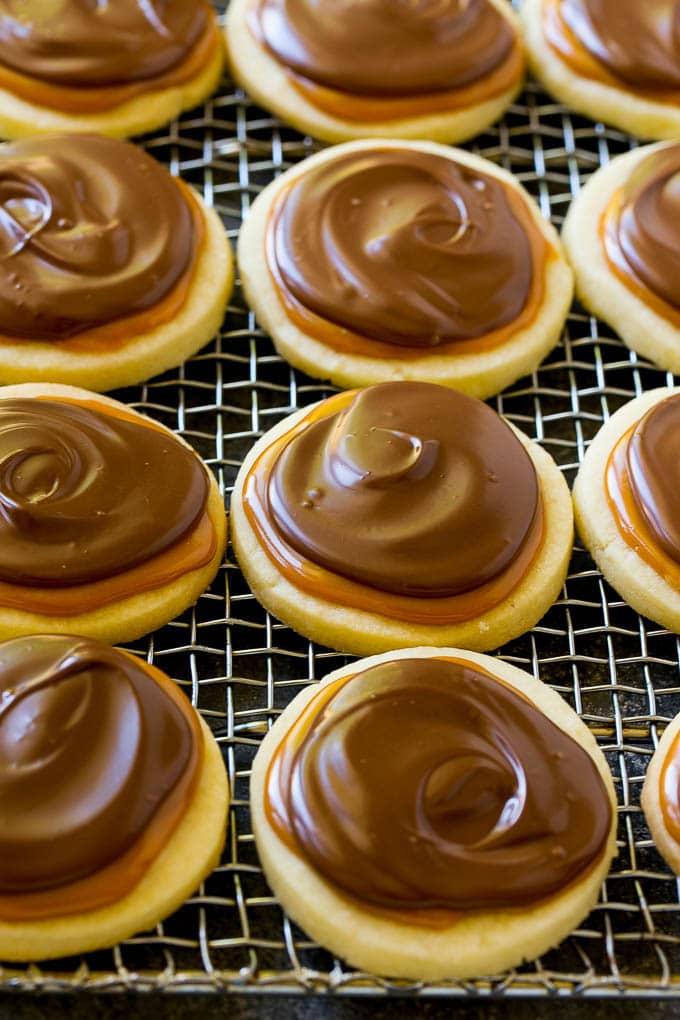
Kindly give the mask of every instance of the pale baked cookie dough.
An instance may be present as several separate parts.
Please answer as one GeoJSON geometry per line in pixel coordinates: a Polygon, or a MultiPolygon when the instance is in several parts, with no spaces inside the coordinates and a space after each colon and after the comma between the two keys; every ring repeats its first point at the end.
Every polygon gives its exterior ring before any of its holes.
{"type": "Polygon", "coordinates": [[[520,12],[523,25],[530,69],[551,94],[577,112],[584,114],[597,121],[602,120],[632,134],[647,138],[670,139],[680,137],[680,108],[667,103],[657,102],[634,93],[622,86],[618,87],[578,75],[546,41],[542,24],[542,13],[546,0],[522,0],[520,12]]]}
{"type": "MultiPolygon", "coordinates": [[[[249,16],[255,8],[257,0],[232,0],[227,11],[226,34],[228,60],[233,77],[258,103],[301,131],[328,142],[338,142],[362,138],[421,138],[444,142],[461,142],[481,132],[500,117],[523,88],[523,74],[512,88],[471,107],[372,122],[347,121],[321,110],[301,94],[293,85],[286,70],[254,35],[248,25],[249,16]]],[[[494,6],[506,17],[521,40],[521,32],[516,15],[504,0],[491,0],[494,6]]]]}
{"type": "Polygon", "coordinates": [[[237,258],[244,292],[260,323],[271,336],[278,351],[292,364],[312,376],[327,379],[341,387],[364,386],[383,381],[403,379],[435,382],[483,399],[499,392],[522,376],[534,370],[558,342],[573,295],[573,279],[556,232],[512,175],[488,161],[465,151],[426,142],[404,142],[382,140],[352,142],[325,150],[296,165],[267,186],[252,206],[240,233],[237,258]],[[350,153],[360,153],[374,148],[419,151],[450,159],[495,178],[521,195],[531,217],[554,253],[546,259],[544,270],[544,292],[534,320],[491,349],[457,353],[451,345],[444,354],[424,350],[421,355],[400,356],[400,347],[394,343],[394,357],[375,357],[333,349],[331,345],[303,330],[289,318],[267,265],[265,246],[270,215],[279,196],[293,182],[301,178],[307,171],[350,153]]]}
{"type": "Polygon", "coordinates": [[[574,484],[573,494],[576,525],[582,539],[605,578],[636,611],[672,631],[680,633],[680,592],[673,587],[623,539],[607,500],[604,481],[606,467],[611,451],[625,432],[637,423],[650,408],[680,391],[674,388],[660,388],[648,392],[624,405],[604,424],[588,448],[574,484]]]}
{"type": "Polygon", "coordinates": [[[317,684],[303,690],[283,712],[265,738],[255,759],[251,780],[251,812],[259,856],[269,884],[289,915],[312,937],[357,968],[384,975],[432,981],[480,976],[500,971],[536,957],[560,941],[580,923],[594,905],[616,849],[616,800],[610,772],[592,734],[562,698],[541,682],[506,662],[465,651],[423,647],[374,656],[336,671],[322,681],[321,688],[342,676],[353,674],[398,658],[450,656],[481,667],[523,695],[591,755],[612,805],[612,824],[604,851],[586,875],[558,894],[526,908],[469,911],[448,928],[437,930],[416,924],[401,924],[365,909],[344,895],[296,853],[276,834],[264,810],[264,792],[268,768],[278,745],[319,689],[317,684]]]}
{"type": "MultiPolygon", "coordinates": [[[[149,930],[183,904],[219,862],[224,842],[230,796],[228,782],[220,748],[206,723],[197,715],[203,738],[203,758],[195,787],[185,811],[166,844],[152,861],[136,885],[117,902],[78,913],[39,919],[13,920],[0,919],[0,958],[7,961],[33,961],[63,957],[72,954],[107,948],[139,932],[149,930]]],[[[164,684],[173,683],[165,677],[164,684]]]]}
{"type": "Polygon", "coordinates": [[[609,324],[630,348],[668,371],[680,373],[680,328],[644,301],[615,274],[608,261],[600,231],[601,220],[614,194],[624,186],[636,169],[650,154],[664,149],[665,143],[642,147],[616,157],[593,175],[571,204],[563,229],[562,237],[567,255],[575,272],[577,296],[587,309],[609,324]]]}
{"type": "Polygon", "coordinates": [[[676,875],[680,875],[680,844],[667,827],[661,803],[662,794],[661,785],[664,766],[680,730],[680,713],[667,726],[656,749],[649,762],[641,796],[641,803],[650,832],[658,850],[671,869],[676,875]]]}
{"type": "MultiPolygon", "coordinates": [[[[209,482],[209,492],[206,509],[214,530],[215,550],[209,562],[158,588],[132,595],[115,602],[74,615],[54,616],[0,606],[0,640],[37,633],[79,634],[111,643],[133,640],[162,626],[191,606],[212,582],[222,561],[226,545],[227,523],[223,500],[216,480],[210,470],[206,469],[209,482]]],[[[0,399],[43,397],[58,400],[62,398],[80,401],[89,401],[123,410],[144,422],[149,419],[115,400],[77,388],[45,383],[0,387],[0,399]]],[[[190,448],[184,440],[167,429],[176,441],[190,448]]]]}
{"type": "MultiPolygon", "coordinates": [[[[491,609],[463,622],[442,624],[415,623],[393,618],[360,608],[336,604],[302,589],[289,580],[270,558],[250,523],[244,509],[244,483],[260,454],[309,414],[311,408],[305,408],[283,420],[262,437],[247,455],[235,482],[230,512],[232,542],[242,571],[254,595],[265,608],[299,633],[321,644],[357,655],[366,655],[401,647],[424,645],[453,645],[487,652],[532,628],[554,603],[565,580],[573,544],[573,520],[569,490],[560,471],[548,453],[514,427],[513,431],[526,450],[536,470],[544,516],[544,538],[526,574],[506,598],[491,609]]],[[[353,539],[348,535],[348,550],[353,539]]]]}

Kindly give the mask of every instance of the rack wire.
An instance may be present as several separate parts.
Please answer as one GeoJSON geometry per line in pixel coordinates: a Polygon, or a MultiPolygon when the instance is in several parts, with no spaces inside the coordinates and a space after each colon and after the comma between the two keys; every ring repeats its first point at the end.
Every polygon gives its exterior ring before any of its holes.
{"type": "MultiPolygon", "coordinates": [[[[653,846],[638,803],[647,762],[666,723],[680,710],[680,639],[638,616],[608,586],[585,551],[576,547],[561,597],[535,629],[500,649],[497,654],[550,684],[575,708],[596,735],[613,771],[619,802],[618,854],[599,901],[580,929],[544,957],[501,976],[432,985],[394,982],[354,971],[315,945],[284,916],[262,876],[248,819],[249,769],[263,733],[299,689],[350,659],[305,641],[266,613],[253,598],[230,553],[216,580],[191,611],[131,648],[177,680],[213,730],[224,752],[234,794],[228,836],[221,864],[185,906],[153,930],[110,950],[34,965],[0,967],[0,990],[185,990],[383,995],[398,992],[415,996],[680,995],[680,886],[653,846]]],[[[278,356],[236,289],[222,330],[213,343],[179,369],[113,395],[170,426],[192,443],[214,472],[228,501],[238,466],[256,438],[290,412],[330,394],[330,388],[292,369],[278,356]]],[[[537,370],[490,403],[552,453],[570,482],[590,440],[616,408],[645,390],[674,380],[631,353],[606,326],[574,305],[560,345],[537,370]]],[[[253,105],[226,77],[217,96],[164,129],[141,140],[148,151],[201,191],[220,213],[232,242],[253,198],[273,177],[320,147],[253,105]]],[[[500,123],[467,146],[514,173],[559,228],[573,195],[596,168],[637,143],[628,136],[572,114],[531,83],[500,123]]]]}

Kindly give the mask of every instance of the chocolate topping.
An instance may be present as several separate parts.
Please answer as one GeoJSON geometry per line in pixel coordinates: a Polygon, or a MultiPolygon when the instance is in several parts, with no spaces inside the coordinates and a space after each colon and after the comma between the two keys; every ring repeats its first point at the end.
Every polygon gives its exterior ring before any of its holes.
{"type": "Polygon", "coordinates": [[[680,562],[680,395],[674,395],[652,407],[637,425],[628,442],[626,454],[626,466],[632,494],[637,507],[659,546],[675,561],[680,562]]]}
{"type": "Polygon", "coordinates": [[[268,486],[269,515],[285,541],[308,559],[336,573],[385,591],[420,596],[442,596],[472,590],[498,575],[511,564],[532,531],[540,501],[536,472],[526,450],[501,418],[480,401],[429,383],[383,383],[358,392],[343,412],[313,421],[288,443],[275,464],[268,486]]]}
{"type": "Polygon", "coordinates": [[[0,580],[23,585],[58,587],[92,582],[118,574],[172,547],[193,529],[204,513],[208,492],[208,475],[198,457],[170,434],[153,426],[127,420],[85,405],[39,399],[8,399],[0,401],[0,580]]]}
{"type": "Polygon", "coordinates": [[[11,640],[0,644],[0,893],[24,893],[60,886],[95,872],[122,855],[146,829],[185,774],[196,769],[194,734],[181,710],[143,668],[123,653],[86,639],[60,636],[42,636],[11,640]]]}
{"type": "Polygon", "coordinates": [[[0,334],[49,340],[63,339],[86,329],[150,308],[169,292],[188,265],[192,254],[193,230],[191,211],[177,184],[157,162],[132,144],[93,135],[59,135],[24,140],[0,146],[0,334]]]}
{"type": "Polygon", "coordinates": [[[110,3],[101,3],[88,0],[0,0],[0,62],[22,73],[56,84],[87,87],[113,85],[148,79],[162,74],[182,62],[207,26],[207,7],[203,0],[116,0],[110,3]]]}
{"type": "Polygon", "coordinates": [[[442,156],[408,149],[378,149],[341,156],[304,173],[284,195],[279,215],[273,224],[273,255],[283,284],[301,304],[326,319],[371,338],[400,345],[423,347],[483,335],[516,319],[527,302],[534,272],[530,241],[509,200],[508,190],[499,180],[442,156]]]}
{"type": "Polygon", "coordinates": [[[680,307],[680,239],[677,228],[680,217],[680,145],[674,144],[652,153],[638,165],[625,186],[622,205],[619,215],[611,224],[610,233],[634,275],[657,295],[675,307],[680,307]]]}
{"type": "Polygon", "coordinates": [[[593,863],[605,848],[613,814],[605,786],[590,755],[519,693],[469,663],[431,658],[407,658],[372,667],[348,680],[311,717],[300,744],[290,732],[270,769],[267,788],[275,825],[294,835],[297,848],[324,877],[363,902],[400,909],[435,907],[454,909],[498,908],[528,904],[560,891],[593,863]]]}
{"type": "Polygon", "coordinates": [[[515,36],[509,21],[487,0],[311,0],[260,0],[255,21],[256,30],[276,59],[290,69],[316,83],[352,94],[379,96],[406,96],[459,88],[484,77],[504,61],[512,50],[515,36]]]}
{"type": "Polygon", "coordinates": [[[676,0],[561,0],[560,13],[566,24],[585,48],[613,74],[624,81],[640,88],[663,90],[680,89],[680,2],[676,0]]]}

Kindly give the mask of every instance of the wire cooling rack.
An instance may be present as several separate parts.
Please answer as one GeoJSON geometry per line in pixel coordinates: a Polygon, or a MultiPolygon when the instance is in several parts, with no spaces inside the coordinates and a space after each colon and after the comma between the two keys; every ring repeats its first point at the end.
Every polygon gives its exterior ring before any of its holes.
{"type": "MultiPolygon", "coordinates": [[[[221,864],[186,905],[157,928],[111,950],[41,964],[0,968],[0,990],[181,990],[281,992],[315,991],[376,995],[399,991],[417,996],[618,995],[680,996],[680,887],[653,846],[638,803],[647,762],[667,721],[680,709],[679,638],[638,617],[603,580],[586,552],[576,547],[562,596],[536,628],[497,653],[551,685],[577,710],[596,735],[613,771],[619,800],[619,852],[598,904],[578,931],[548,955],[509,973],[473,981],[422,985],[388,981],[355,972],[310,942],[284,915],[262,877],[250,827],[248,805],[249,770],[263,732],[299,689],[350,659],[311,644],[277,622],[255,602],[230,553],[216,580],[192,610],[132,648],[178,681],[214,731],[224,753],[234,793],[228,837],[221,864]]],[[[227,500],[240,462],[256,438],[293,410],[328,395],[329,388],[291,369],[275,352],[236,290],[219,337],[180,369],[114,395],[173,428],[193,444],[217,476],[227,500]]],[[[606,326],[574,306],[561,343],[542,366],[491,403],[553,454],[570,482],[589,442],[613,410],[645,390],[674,380],[630,353],[606,326]]],[[[319,148],[254,105],[225,78],[220,92],[209,103],[142,141],[148,151],[201,191],[220,213],[233,243],[251,200],[273,176],[319,148]]],[[[531,84],[499,124],[467,146],[513,172],[537,199],[544,214],[560,226],[572,196],[599,165],[636,144],[629,136],[575,116],[531,84]]]]}

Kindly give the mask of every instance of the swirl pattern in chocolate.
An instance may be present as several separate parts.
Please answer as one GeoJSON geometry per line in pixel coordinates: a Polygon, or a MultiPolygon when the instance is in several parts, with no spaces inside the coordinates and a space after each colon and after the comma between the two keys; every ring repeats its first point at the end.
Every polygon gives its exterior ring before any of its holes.
{"type": "Polygon", "coordinates": [[[565,22],[582,45],[609,71],[620,79],[639,89],[664,90],[680,88],[680,2],[676,0],[560,0],[560,13],[565,22]]]}
{"type": "Polygon", "coordinates": [[[134,145],[94,135],[58,135],[17,141],[0,147],[0,334],[31,339],[58,340],[152,307],[171,290],[191,260],[194,233],[191,210],[179,187],[162,166],[134,145]]]}
{"type": "Polygon", "coordinates": [[[276,828],[294,838],[294,848],[325,878],[362,902],[403,910],[423,908],[492,909],[529,904],[560,891],[596,861],[606,845],[612,817],[610,801],[595,764],[586,751],[518,692],[466,661],[429,658],[404,658],[374,666],[317,695],[299,731],[291,730],[280,747],[268,774],[269,812],[276,828]]]}
{"type": "Polygon", "coordinates": [[[134,844],[175,791],[192,781],[199,761],[196,733],[178,704],[131,657],[88,639],[57,636],[39,636],[3,642],[0,649],[0,893],[30,893],[68,884],[102,869],[120,857],[134,844]]]}
{"type": "Polygon", "coordinates": [[[303,174],[286,191],[273,224],[273,257],[282,283],[301,304],[323,318],[370,338],[403,346],[430,348],[449,341],[481,336],[516,320],[528,301],[534,271],[531,245],[525,225],[518,220],[507,189],[500,180],[434,153],[395,148],[375,148],[337,157],[303,174]]]}
{"type": "Polygon", "coordinates": [[[260,0],[256,18],[257,31],[267,47],[280,63],[313,82],[351,94],[393,97],[431,93],[462,87],[487,75],[505,60],[513,48],[515,37],[508,20],[487,0],[321,0],[260,0]]]}
{"type": "Polygon", "coordinates": [[[113,85],[139,81],[159,76],[183,61],[208,24],[207,6],[202,0],[118,0],[102,3],[89,0],[0,0],[0,62],[24,74],[60,85],[89,87],[113,85]]]}
{"type": "Polygon", "coordinates": [[[358,392],[342,412],[315,420],[287,444],[271,472],[267,491],[270,517],[287,544],[313,562],[340,575],[384,591],[425,597],[450,595],[475,589],[504,571],[521,550],[536,523],[540,498],[536,473],[531,458],[505,422],[481,402],[431,383],[383,383],[358,392]]]}
{"type": "Polygon", "coordinates": [[[209,482],[199,457],[164,430],[106,412],[106,408],[44,399],[7,399],[0,401],[0,580],[20,585],[58,587],[88,583],[119,574],[173,547],[195,527],[205,511],[209,482]]]}
{"type": "Polygon", "coordinates": [[[675,562],[680,563],[680,395],[674,395],[653,406],[636,426],[628,441],[626,455],[626,468],[632,494],[636,505],[657,543],[675,562]]]}
{"type": "Polygon", "coordinates": [[[676,225],[680,220],[680,145],[672,144],[652,153],[637,166],[624,188],[622,205],[618,215],[611,224],[609,234],[616,244],[632,273],[655,294],[676,308],[680,308],[680,239],[676,225]]]}

